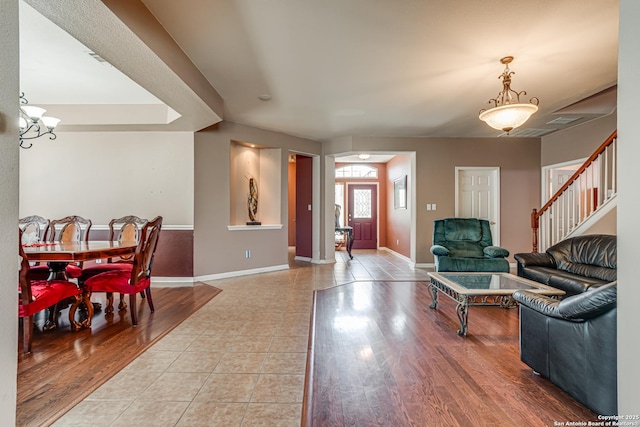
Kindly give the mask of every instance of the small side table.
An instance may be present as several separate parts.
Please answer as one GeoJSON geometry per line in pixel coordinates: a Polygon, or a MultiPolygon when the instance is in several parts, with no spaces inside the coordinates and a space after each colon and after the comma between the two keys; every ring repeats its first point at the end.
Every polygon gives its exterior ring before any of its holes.
{"type": "Polygon", "coordinates": [[[351,251],[353,244],[354,239],[353,236],[353,228],[350,226],[346,226],[342,227],[335,227],[335,232],[339,232],[343,234],[345,241],[345,247],[350,259],[354,259],[353,258],[351,251]]]}

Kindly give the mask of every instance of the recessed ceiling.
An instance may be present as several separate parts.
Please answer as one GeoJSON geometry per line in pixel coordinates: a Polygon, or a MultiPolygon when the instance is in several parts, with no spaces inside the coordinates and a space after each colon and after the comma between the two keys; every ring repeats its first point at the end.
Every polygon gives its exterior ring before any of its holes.
{"type": "Polygon", "coordinates": [[[87,47],[47,19],[26,3],[20,1],[20,72],[21,90],[30,103],[46,107],[49,113],[62,119],[62,126],[77,125],[150,124],[166,124],[178,118],[179,114],[87,47]]]}
{"type": "MultiPolygon", "coordinates": [[[[496,137],[500,134],[476,118],[479,110],[502,89],[498,77],[503,69],[500,57],[514,55],[512,88],[540,98],[540,109],[524,127],[552,131],[609,113],[598,113],[566,125],[547,125],[561,109],[616,85],[617,78],[618,0],[557,0],[551,3],[493,0],[457,2],[439,0],[378,2],[367,0],[326,0],[253,2],[246,0],[199,1],[141,0],[164,29],[224,100],[225,120],[319,140],[348,135],[385,136],[496,137]],[[272,97],[267,103],[257,98],[265,93],[272,97]]],[[[129,37],[126,46],[119,37],[123,31],[115,24],[104,30],[87,9],[112,7],[120,14],[126,9],[139,13],[141,3],[109,1],[90,3],[76,0],[77,8],[64,8],[46,0],[26,0],[64,24],[69,21],[75,37],[100,41],[87,46],[109,61],[181,114],[180,123],[192,118],[183,106],[195,105],[188,91],[167,91],[148,77],[165,71],[155,63],[144,66],[141,55],[132,52],[146,34],[136,33],[141,39],[129,37]]]]}

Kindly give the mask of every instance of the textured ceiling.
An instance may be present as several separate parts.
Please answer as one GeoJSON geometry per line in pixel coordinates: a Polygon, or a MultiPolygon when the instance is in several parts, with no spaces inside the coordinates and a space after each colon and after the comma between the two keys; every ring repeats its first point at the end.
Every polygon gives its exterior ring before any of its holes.
{"type": "MultiPolygon", "coordinates": [[[[479,110],[500,91],[501,57],[513,54],[513,88],[540,99],[540,110],[526,125],[524,131],[544,133],[568,126],[545,124],[560,116],[554,112],[616,85],[617,75],[618,0],[511,1],[507,0],[398,0],[392,1],[346,0],[253,0],[143,0],[144,4],[224,101],[224,119],[319,140],[348,135],[478,137],[491,137],[500,134],[476,118],[479,110]],[[268,102],[257,99],[263,93],[272,96],[268,102]]],[[[123,68],[123,64],[142,62],[133,49],[120,49],[107,39],[90,49],[110,58],[110,62],[183,116],[188,112],[180,102],[192,96],[188,88],[169,97],[139,74],[142,66],[123,68]]],[[[64,11],[81,13],[85,3],[96,7],[96,1],[66,0],[49,7],[45,0],[25,0],[40,10],[62,8],[67,4],[75,6],[64,11]]],[[[562,115],[578,119],[571,126],[602,114],[602,107],[565,110],[562,115]]],[[[83,29],[81,20],[72,25],[75,38],[96,31],[88,21],[83,29]]],[[[125,8],[139,1],[104,0],[103,4],[125,8]]],[[[181,120],[186,126],[196,127],[208,120],[181,120]]],[[[60,12],[57,23],[64,28],[70,18],[60,12]]],[[[148,64],[147,72],[157,72],[153,64],[148,64]]],[[[612,98],[596,97],[591,99],[608,101],[612,98]]]]}

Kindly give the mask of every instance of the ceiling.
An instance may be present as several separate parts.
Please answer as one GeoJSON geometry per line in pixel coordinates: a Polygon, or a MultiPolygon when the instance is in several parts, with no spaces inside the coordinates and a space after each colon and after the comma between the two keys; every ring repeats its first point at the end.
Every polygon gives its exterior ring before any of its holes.
{"type": "MultiPolygon", "coordinates": [[[[104,5],[136,4],[141,2],[66,0],[64,8],[46,0],[24,0],[57,24],[53,25],[21,4],[21,86],[32,103],[44,103],[54,109],[72,105],[85,110],[83,106],[130,105],[126,118],[114,116],[109,123],[95,123],[123,129],[199,130],[221,119],[317,140],[353,135],[389,136],[492,137],[501,135],[476,118],[479,112],[500,90],[501,56],[514,55],[512,88],[540,99],[539,112],[514,135],[537,136],[613,112],[616,102],[618,15],[618,0],[557,0],[550,2],[499,0],[405,0],[383,1],[359,0],[254,1],[248,0],[141,0],[223,100],[223,111],[215,111],[191,85],[182,83],[159,59],[158,49],[140,44],[144,34],[128,30],[104,5]],[[133,106],[144,106],[142,112],[154,106],[163,109],[164,122],[147,118],[136,124],[133,106]],[[108,60],[112,67],[88,56],[89,50],[108,60]],[[75,37],[55,35],[59,25],[75,37]],[[33,48],[44,41],[51,44],[44,51],[33,48]],[[547,124],[558,117],[562,123],[547,124]],[[268,94],[270,101],[258,99],[268,94]]],[[[88,118],[78,122],[71,113],[66,126],[91,124],[88,118]]]]}

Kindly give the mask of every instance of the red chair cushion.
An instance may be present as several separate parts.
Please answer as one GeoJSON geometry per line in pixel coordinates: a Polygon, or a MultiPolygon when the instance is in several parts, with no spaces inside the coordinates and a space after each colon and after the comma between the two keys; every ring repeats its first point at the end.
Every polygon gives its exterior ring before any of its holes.
{"type": "Polygon", "coordinates": [[[30,267],[29,273],[29,277],[31,281],[40,280],[45,280],[48,278],[49,274],[49,267],[44,264],[40,264],[42,265],[38,265],[30,267]]]}
{"type": "Polygon", "coordinates": [[[130,285],[131,271],[109,271],[89,278],[84,282],[86,288],[92,292],[96,291],[128,294],[137,293],[147,288],[150,284],[149,278],[145,278],[138,280],[138,283],[134,286],[130,285]]]}
{"type": "Polygon", "coordinates": [[[81,276],[82,272],[82,268],[78,266],[73,264],[68,264],[65,269],[66,273],[69,278],[78,278],[81,276]]]}
{"type": "Polygon", "coordinates": [[[73,283],[66,281],[54,280],[56,281],[31,281],[31,287],[33,302],[24,306],[20,300],[19,309],[19,317],[23,317],[30,316],[51,306],[65,299],[83,292],[73,283]]]}
{"type": "Polygon", "coordinates": [[[98,264],[88,267],[84,268],[80,277],[82,281],[86,280],[99,274],[111,271],[124,271],[129,273],[130,276],[134,264],[128,263],[105,263],[103,264],[98,264]]]}

